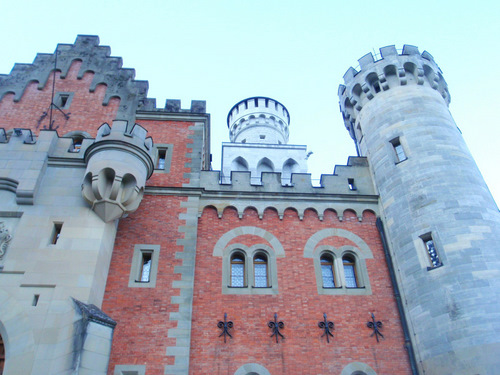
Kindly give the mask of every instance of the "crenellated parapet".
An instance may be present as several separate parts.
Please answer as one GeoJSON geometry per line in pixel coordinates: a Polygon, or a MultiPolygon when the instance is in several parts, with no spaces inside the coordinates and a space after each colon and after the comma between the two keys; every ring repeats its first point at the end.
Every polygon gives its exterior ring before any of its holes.
{"type": "Polygon", "coordinates": [[[114,121],[112,128],[106,123],[99,128],[95,143],[88,147],[85,152],[85,159],[87,166],[82,187],[82,195],[99,217],[106,222],[114,220],[135,211],[138,207],[143,197],[146,180],[151,176],[154,166],[152,157],[153,143],[151,137],[147,137],[147,131],[138,124],[130,126],[127,121],[114,121]]]}
{"type": "Polygon", "coordinates": [[[65,79],[73,61],[81,61],[81,66],[77,75],[78,80],[82,78],[87,71],[95,74],[89,89],[92,93],[99,84],[105,84],[107,88],[102,104],[106,106],[112,97],[117,97],[121,99],[117,115],[118,119],[134,118],[136,109],[146,97],[148,88],[148,81],[134,81],[135,70],[122,68],[123,62],[121,57],[112,57],[110,47],[100,45],[98,36],[78,35],[74,44],[58,44],[54,54],[38,54],[32,64],[15,64],[9,75],[0,75],[0,100],[6,93],[14,93],[14,101],[19,101],[29,83],[36,81],[40,90],[44,88],[50,75],[53,71],[57,52],[57,64],[56,69],[61,72],[60,78],[65,79]]]}
{"type": "Polygon", "coordinates": [[[58,139],[56,131],[41,131],[39,135],[35,136],[30,129],[15,128],[7,131],[3,128],[0,128],[0,190],[6,190],[16,194],[16,203],[20,205],[31,205],[35,204],[36,197],[41,185],[46,168],[49,156],[56,146],[58,139]]]}
{"type": "Polygon", "coordinates": [[[227,122],[230,131],[229,135],[232,142],[271,144],[284,144],[288,143],[289,133],[290,115],[285,106],[279,102],[273,99],[265,97],[251,97],[243,100],[234,105],[228,113],[227,122]]]}
{"type": "Polygon", "coordinates": [[[189,108],[182,108],[181,104],[181,100],[177,99],[166,99],[164,108],[156,106],[156,99],[152,98],[146,98],[141,102],[139,106],[138,111],[158,112],[173,113],[181,113],[202,114],[206,114],[206,101],[202,100],[192,100],[189,108]]]}
{"type": "Polygon", "coordinates": [[[340,84],[338,92],[340,103],[340,109],[343,115],[345,125],[354,140],[354,124],[359,113],[366,104],[378,95],[394,87],[416,85],[430,87],[440,93],[447,105],[450,101],[450,96],[447,85],[442,75],[442,71],[435,62],[431,54],[425,51],[421,54],[416,46],[405,45],[399,55],[394,45],[380,48],[380,59],[376,60],[370,52],[359,59],[359,71],[351,67],[344,75],[344,84],[340,84]]]}
{"type": "Polygon", "coordinates": [[[316,212],[321,221],[326,210],[334,210],[341,221],[345,210],[353,210],[361,221],[364,210],[368,209],[378,213],[378,196],[372,183],[366,158],[350,157],[347,165],[335,167],[334,174],[321,176],[320,184],[316,187],[311,178],[311,174],[303,173],[294,173],[291,177],[291,183],[283,184],[281,173],[264,172],[258,184],[253,183],[250,172],[240,172],[232,171],[231,176],[231,183],[220,183],[220,171],[202,171],[200,177],[200,186],[203,190],[199,214],[201,215],[203,207],[207,205],[215,207],[220,218],[227,207],[234,207],[242,219],[245,210],[249,207],[256,210],[261,219],[265,210],[269,208],[275,209],[281,219],[288,208],[296,211],[301,220],[306,210],[310,209],[316,212]]]}

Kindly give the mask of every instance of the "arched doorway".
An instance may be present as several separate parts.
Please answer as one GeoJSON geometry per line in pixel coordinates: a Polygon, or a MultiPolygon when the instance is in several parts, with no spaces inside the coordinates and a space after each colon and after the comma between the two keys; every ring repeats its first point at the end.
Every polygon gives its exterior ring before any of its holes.
{"type": "Polygon", "coordinates": [[[5,359],[5,353],[3,341],[1,334],[0,336],[0,375],[3,374],[3,371],[5,359]]]}

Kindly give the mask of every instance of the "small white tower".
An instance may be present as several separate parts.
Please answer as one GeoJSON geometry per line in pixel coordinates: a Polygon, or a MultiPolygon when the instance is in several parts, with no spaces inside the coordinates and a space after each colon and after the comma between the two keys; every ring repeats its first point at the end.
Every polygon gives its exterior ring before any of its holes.
{"type": "Polygon", "coordinates": [[[243,100],[234,105],[229,112],[227,119],[227,124],[229,129],[230,143],[222,143],[222,183],[231,183],[231,171],[249,171],[251,175],[252,184],[260,184],[262,172],[282,172],[282,184],[287,185],[291,183],[291,173],[307,173],[306,145],[288,145],[290,116],[285,106],[273,99],[265,97],[252,97],[243,100]]]}

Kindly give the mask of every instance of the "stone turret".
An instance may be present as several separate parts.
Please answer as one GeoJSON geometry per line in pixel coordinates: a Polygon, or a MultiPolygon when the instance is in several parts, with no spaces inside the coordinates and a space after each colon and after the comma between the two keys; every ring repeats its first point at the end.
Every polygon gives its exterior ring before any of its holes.
{"type": "Polygon", "coordinates": [[[279,102],[273,99],[265,97],[251,97],[243,100],[234,105],[229,112],[227,119],[227,123],[230,130],[230,138],[231,142],[271,144],[284,144],[288,143],[289,133],[290,116],[286,107],[279,102]]]}
{"type": "Polygon", "coordinates": [[[307,164],[306,145],[288,145],[290,117],[289,113],[285,106],[273,99],[265,97],[253,97],[243,100],[234,105],[229,112],[227,119],[231,143],[223,143],[222,152],[222,173],[221,182],[226,183],[231,183],[231,172],[238,171],[247,171],[251,173],[251,184],[260,184],[262,180],[261,176],[263,172],[282,172],[281,183],[290,186],[292,173],[307,173],[307,164]]]}
{"type": "Polygon", "coordinates": [[[420,54],[416,47],[405,45],[400,55],[393,46],[380,48],[381,58],[377,61],[370,53],[359,59],[360,71],[350,68],[344,76],[345,84],[339,87],[340,107],[346,127],[355,142],[361,156],[367,157],[375,185],[380,197],[380,210],[403,299],[419,370],[423,374],[496,374],[500,347],[500,255],[498,251],[500,240],[500,216],[495,203],[448,109],[450,96],[441,71],[430,54],[426,52],[420,54]]]}
{"type": "Polygon", "coordinates": [[[87,167],[82,187],[82,194],[85,200],[91,205],[93,210],[103,221],[108,222],[129,214],[137,209],[143,197],[146,180],[151,176],[154,168],[152,156],[153,142],[150,137],[146,138],[147,131],[138,124],[129,127],[127,121],[114,121],[112,129],[106,122],[99,128],[95,143],[86,149],[85,158],[87,167]]]}

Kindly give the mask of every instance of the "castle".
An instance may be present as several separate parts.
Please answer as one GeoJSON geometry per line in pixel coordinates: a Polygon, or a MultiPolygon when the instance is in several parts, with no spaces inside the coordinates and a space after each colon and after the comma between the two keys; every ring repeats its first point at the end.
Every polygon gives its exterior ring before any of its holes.
{"type": "Polygon", "coordinates": [[[285,105],[270,97],[250,97],[233,105],[227,119],[230,142],[222,144],[222,171],[211,170],[210,118],[204,101],[193,100],[188,110],[177,100],[167,100],[163,108],[147,96],[148,82],[134,80],[134,71],[126,68],[96,36],[79,35],[74,44],[59,44],[53,54],[38,54],[32,64],[16,64],[9,75],[0,75],[0,374],[103,374],[124,375],[175,374],[331,374],[346,375],[421,374],[496,374],[500,356],[500,214],[448,110],[450,96],[443,75],[431,55],[406,44],[400,53],[392,46],[380,48],[380,60],[368,53],[359,60],[359,70],[348,69],[338,90],[341,114],[359,153],[314,186],[307,171],[307,146],[288,144],[290,115],[285,105]]]}

